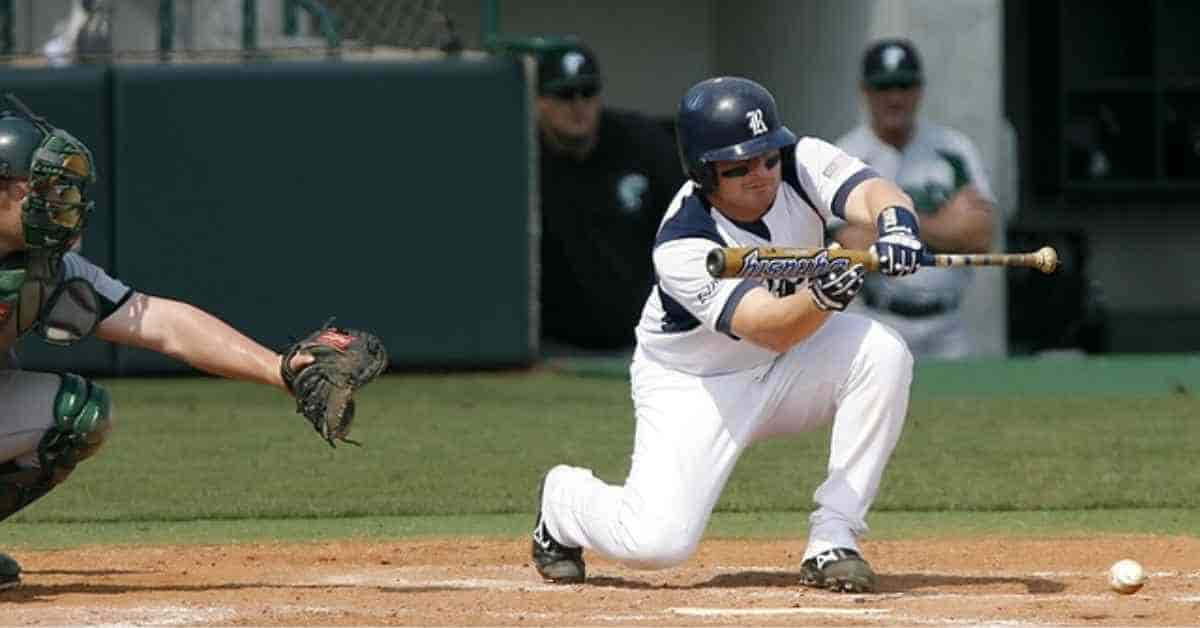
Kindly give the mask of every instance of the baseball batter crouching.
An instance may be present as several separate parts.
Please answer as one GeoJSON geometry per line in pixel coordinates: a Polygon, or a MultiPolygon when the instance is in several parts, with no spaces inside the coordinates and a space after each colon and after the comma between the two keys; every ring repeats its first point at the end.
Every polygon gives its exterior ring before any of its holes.
{"type": "Polygon", "coordinates": [[[915,272],[924,249],[910,198],[863,163],[820,139],[796,136],[780,122],[773,96],[762,85],[743,78],[721,77],[698,82],[683,96],[676,119],[680,157],[690,178],[677,193],[661,223],[652,254],[656,278],[636,330],[638,343],[630,370],[637,425],[631,469],[623,487],[605,484],[586,469],[559,465],[543,477],[532,547],[533,563],[542,577],[555,582],[582,582],[585,577],[584,548],[638,567],[661,568],[681,563],[694,553],[719,495],[741,453],[756,440],[800,433],[833,423],[827,479],[817,488],[801,570],[801,583],[850,593],[875,590],[875,574],[860,552],[857,540],[867,529],[865,518],[903,427],[912,375],[912,356],[896,332],[863,316],[842,312],[863,285],[863,266],[838,266],[825,275],[802,281],[714,280],[706,272],[705,257],[712,248],[756,246],[823,247],[826,222],[833,217],[877,226],[880,237],[872,244],[885,275],[900,276],[915,272]]]}
{"type": "MultiPolygon", "coordinates": [[[[19,100],[8,97],[18,111],[0,111],[0,522],[21,510],[63,482],[80,463],[96,453],[113,427],[112,404],[104,387],[72,373],[55,374],[20,370],[12,350],[19,338],[31,332],[52,344],[69,345],[92,335],[106,341],[154,350],[216,375],[275,386],[296,396],[297,408],[329,443],[345,439],[355,409],[351,393],[377,376],[386,364],[386,353],[378,339],[366,332],[325,327],[293,345],[282,355],[264,347],[207,312],[184,302],[138,293],[79,254],[77,245],[93,206],[86,189],[95,179],[93,155],[83,142],[29,111],[19,100]]],[[[0,590],[20,584],[21,568],[12,557],[0,552],[0,590]]]]}

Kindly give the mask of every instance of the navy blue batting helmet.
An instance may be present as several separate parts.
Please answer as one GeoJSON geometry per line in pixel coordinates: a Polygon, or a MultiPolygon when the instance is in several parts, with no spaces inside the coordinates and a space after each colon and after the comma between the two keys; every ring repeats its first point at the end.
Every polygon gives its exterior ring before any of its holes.
{"type": "Polygon", "coordinates": [[[713,162],[747,159],[797,143],[796,135],[780,122],[774,98],[766,88],[754,81],[738,77],[719,77],[705,80],[691,87],[685,94],[680,104],[676,120],[678,150],[685,172],[707,192],[716,188],[716,175],[713,162]]]}

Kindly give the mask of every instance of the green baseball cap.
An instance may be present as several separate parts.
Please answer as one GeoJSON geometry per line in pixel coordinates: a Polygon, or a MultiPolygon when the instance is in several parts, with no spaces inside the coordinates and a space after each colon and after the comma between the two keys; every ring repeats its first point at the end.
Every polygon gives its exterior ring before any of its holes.
{"type": "Polygon", "coordinates": [[[891,87],[909,87],[923,84],[923,74],[919,54],[911,41],[904,39],[885,39],[873,43],[865,52],[862,63],[862,81],[869,88],[880,89],[891,87]]]}
{"type": "Polygon", "coordinates": [[[562,90],[577,89],[599,90],[603,82],[595,55],[586,45],[577,41],[568,41],[559,46],[551,47],[539,53],[539,94],[551,94],[562,90]]]}

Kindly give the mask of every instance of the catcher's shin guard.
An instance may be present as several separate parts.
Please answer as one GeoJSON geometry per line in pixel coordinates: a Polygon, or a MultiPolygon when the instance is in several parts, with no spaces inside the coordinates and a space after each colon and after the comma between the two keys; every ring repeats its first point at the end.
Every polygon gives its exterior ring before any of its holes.
{"type": "Polygon", "coordinates": [[[104,441],[111,429],[111,406],[108,393],[102,386],[70,373],[62,375],[62,382],[54,404],[54,425],[45,432],[38,446],[37,453],[40,466],[36,468],[22,467],[11,461],[0,465],[0,521],[19,511],[48,492],[67,478],[78,463],[92,456],[104,441]]]}
{"type": "Polygon", "coordinates": [[[12,588],[19,585],[21,569],[19,563],[6,554],[0,552],[0,590],[12,588]]]}

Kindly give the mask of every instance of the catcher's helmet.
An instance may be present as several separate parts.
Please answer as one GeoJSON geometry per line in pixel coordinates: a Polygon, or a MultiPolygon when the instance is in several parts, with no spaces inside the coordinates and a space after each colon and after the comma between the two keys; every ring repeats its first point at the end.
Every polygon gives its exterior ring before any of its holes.
{"type": "Polygon", "coordinates": [[[46,135],[28,119],[6,113],[0,114],[0,178],[27,178],[30,174],[34,153],[46,135]]]}
{"type": "Polygon", "coordinates": [[[765,87],[748,79],[737,77],[719,77],[705,80],[691,87],[685,94],[680,104],[676,120],[678,150],[685,172],[708,193],[716,187],[715,161],[742,160],[798,143],[795,134],[780,123],[774,98],[765,87]]]}
{"type": "Polygon", "coordinates": [[[87,146],[66,131],[56,128],[32,112],[12,95],[6,95],[7,99],[17,107],[18,112],[0,112],[0,178],[28,178],[30,190],[21,204],[25,243],[32,248],[67,249],[82,231],[94,203],[86,198],[87,187],[95,181],[94,158],[87,146]]]}

